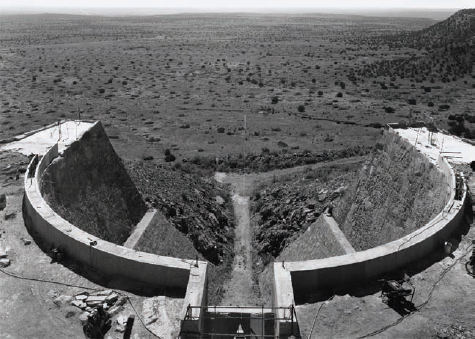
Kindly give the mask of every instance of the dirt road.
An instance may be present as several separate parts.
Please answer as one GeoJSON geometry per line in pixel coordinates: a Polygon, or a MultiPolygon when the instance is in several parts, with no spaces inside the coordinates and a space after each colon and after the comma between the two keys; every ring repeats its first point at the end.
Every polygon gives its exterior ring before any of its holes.
{"type": "Polygon", "coordinates": [[[233,268],[231,279],[223,285],[224,295],[221,302],[222,306],[244,306],[261,305],[262,303],[259,297],[259,288],[255,286],[252,278],[253,274],[252,269],[252,231],[250,225],[250,198],[254,188],[263,183],[270,183],[276,178],[301,172],[309,168],[313,169],[331,166],[354,164],[364,161],[367,157],[353,157],[329,162],[319,163],[312,165],[291,168],[260,173],[244,174],[232,173],[228,174],[222,173],[216,173],[215,178],[218,182],[231,184],[233,196],[233,207],[236,220],[233,268]]]}

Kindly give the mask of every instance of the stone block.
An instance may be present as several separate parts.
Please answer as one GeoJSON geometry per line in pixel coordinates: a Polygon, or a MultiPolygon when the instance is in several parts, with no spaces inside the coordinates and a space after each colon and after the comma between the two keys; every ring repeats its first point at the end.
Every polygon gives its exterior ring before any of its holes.
{"type": "Polygon", "coordinates": [[[83,301],[77,300],[73,300],[71,303],[72,305],[82,309],[86,308],[86,303],[83,301]]]}

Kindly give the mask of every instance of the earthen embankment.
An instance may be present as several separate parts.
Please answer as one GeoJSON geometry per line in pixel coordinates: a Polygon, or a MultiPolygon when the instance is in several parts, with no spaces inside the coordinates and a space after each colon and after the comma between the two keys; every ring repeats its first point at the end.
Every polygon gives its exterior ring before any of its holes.
{"type": "Polygon", "coordinates": [[[448,200],[450,194],[448,186],[445,182],[444,174],[413,146],[396,135],[391,133],[386,133],[379,142],[351,185],[333,211],[333,215],[350,242],[356,250],[363,250],[381,245],[400,238],[414,231],[424,225],[441,211],[448,200]]]}
{"type": "Polygon", "coordinates": [[[74,142],[47,167],[41,179],[41,191],[44,198],[53,209],[59,215],[81,229],[104,240],[117,244],[123,244],[129,236],[133,228],[141,219],[147,208],[142,198],[128,174],[121,160],[114,150],[101,124],[97,123],[83,134],[79,140],[74,142]]]}

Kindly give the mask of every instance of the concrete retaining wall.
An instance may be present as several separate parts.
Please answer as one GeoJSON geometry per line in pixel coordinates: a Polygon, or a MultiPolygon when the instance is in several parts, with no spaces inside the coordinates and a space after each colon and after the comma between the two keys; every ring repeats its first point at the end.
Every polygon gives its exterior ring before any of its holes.
{"type": "MultiPolygon", "coordinates": [[[[43,198],[40,191],[42,175],[54,159],[58,157],[58,144],[54,144],[39,161],[34,157],[29,165],[25,177],[25,192],[23,204],[23,214],[25,222],[49,248],[60,247],[68,256],[105,275],[118,278],[125,278],[137,283],[155,287],[171,287],[186,290],[184,298],[185,306],[180,315],[184,320],[187,305],[198,306],[205,306],[207,301],[207,262],[181,259],[162,256],[137,251],[105,241],[83,231],[62,218],[53,211],[43,198]]],[[[197,309],[192,316],[201,317],[201,309],[197,309]]]]}
{"type": "MultiPolygon", "coordinates": [[[[42,197],[40,193],[40,182],[42,174],[52,160],[58,156],[58,146],[54,145],[43,157],[38,164],[33,178],[25,177],[24,215],[25,221],[49,247],[60,247],[69,256],[94,269],[109,276],[119,276],[128,278],[134,281],[154,286],[162,286],[182,288],[187,290],[191,268],[195,262],[168,257],[139,252],[102,240],[81,230],[63,219],[52,210],[42,197]]],[[[202,290],[194,293],[202,297],[204,296],[205,277],[194,287],[202,290]]],[[[200,261],[200,273],[206,274],[207,263],[200,261]]],[[[30,173],[30,166],[35,166],[32,161],[26,173],[30,173]]],[[[193,298],[193,302],[201,303],[197,298],[193,298]]]]}
{"type": "MultiPolygon", "coordinates": [[[[439,167],[445,175],[446,183],[450,188],[450,196],[442,212],[421,228],[404,237],[381,246],[352,254],[322,259],[285,263],[285,270],[290,275],[292,290],[295,294],[300,294],[304,295],[344,285],[350,285],[374,279],[392,271],[399,269],[431,253],[442,246],[464,221],[467,196],[467,191],[465,186],[461,200],[454,200],[455,194],[455,175],[450,166],[444,158],[439,157],[438,162],[439,167]]],[[[276,306],[286,306],[295,296],[289,297],[289,285],[281,283],[274,283],[276,306]],[[279,288],[285,285],[285,289],[279,288]]],[[[281,263],[274,263],[275,279],[284,278],[281,263]]]]}

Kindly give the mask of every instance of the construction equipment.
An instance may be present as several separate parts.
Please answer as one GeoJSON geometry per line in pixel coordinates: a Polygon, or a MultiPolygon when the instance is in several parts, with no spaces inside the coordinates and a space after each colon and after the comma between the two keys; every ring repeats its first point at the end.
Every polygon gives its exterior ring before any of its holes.
{"type": "Polygon", "coordinates": [[[415,288],[410,281],[410,277],[404,274],[404,278],[400,280],[381,280],[382,283],[381,296],[384,302],[388,304],[392,308],[397,309],[407,314],[412,312],[414,308],[414,304],[412,302],[415,292],[415,288]],[[409,295],[411,297],[409,302],[407,299],[409,295]]]}
{"type": "Polygon", "coordinates": [[[110,316],[103,308],[101,304],[94,309],[88,317],[87,323],[83,327],[83,331],[87,339],[95,339],[104,338],[104,336],[110,328],[111,324],[110,316]]]}

